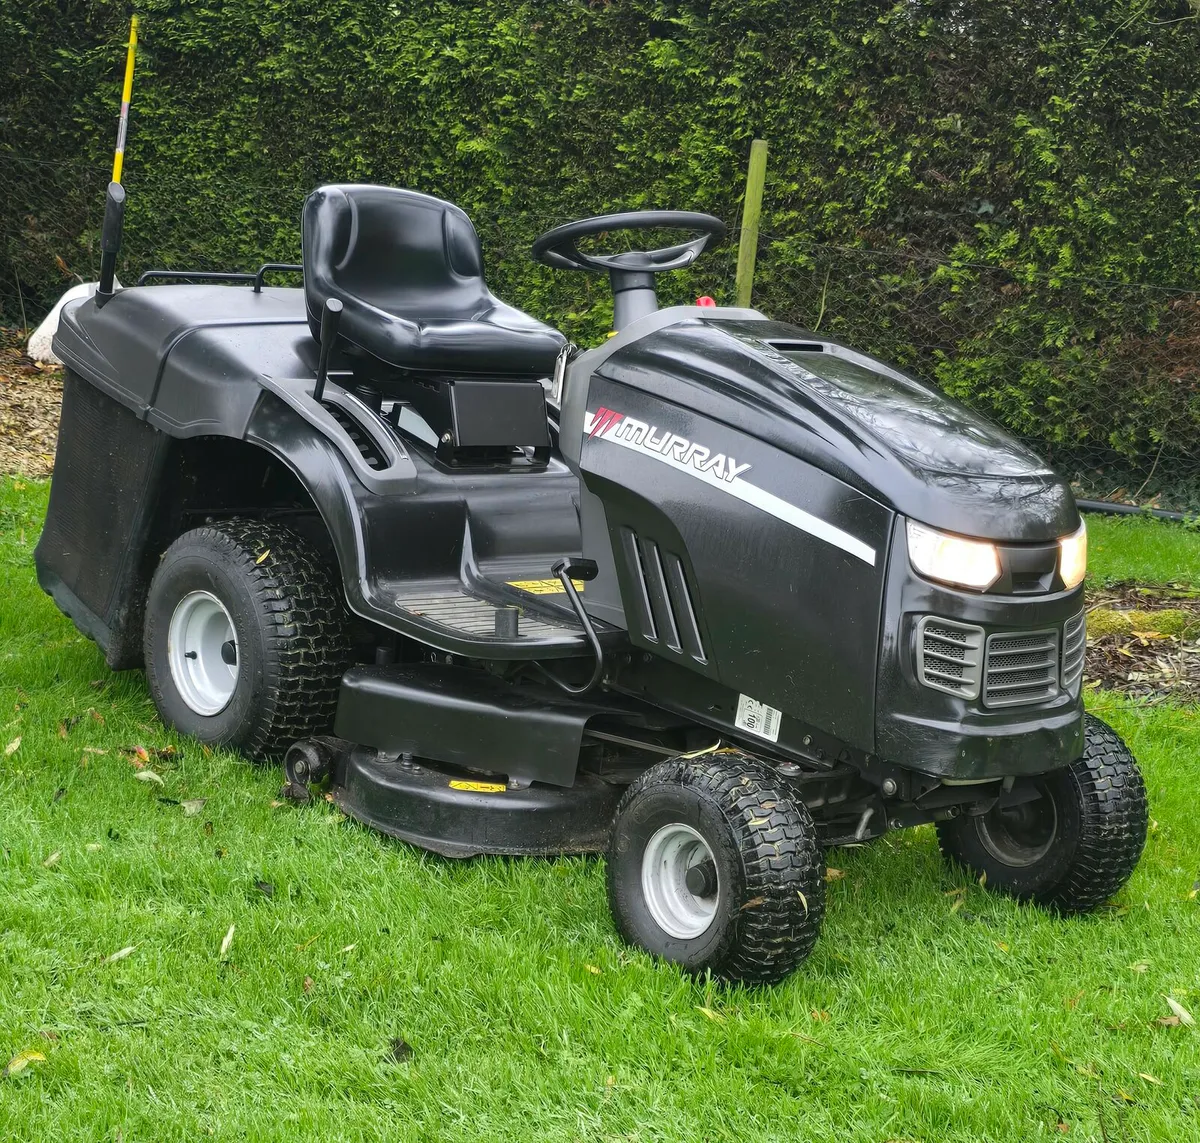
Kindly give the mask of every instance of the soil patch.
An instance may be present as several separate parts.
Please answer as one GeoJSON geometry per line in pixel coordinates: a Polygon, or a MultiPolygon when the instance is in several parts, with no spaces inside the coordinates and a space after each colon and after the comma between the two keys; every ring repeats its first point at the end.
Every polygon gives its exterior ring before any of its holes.
{"type": "Polygon", "coordinates": [[[1085,685],[1118,691],[1131,696],[1152,699],[1169,696],[1186,701],[1200,701],[1200,590],[1183,584],[1155,585],[1129,581],[1106,586],[1088,594],[1088,643],[1085,664],[1085,685]]]}
{"type": "Polygon", "coordinates": [[[16,330],[0,329],[0,472],[40,477],[48,476],[52,473],[62,393],[62,374],[58,367],[35,362],[24,353],[24,337],[16,330]]]}

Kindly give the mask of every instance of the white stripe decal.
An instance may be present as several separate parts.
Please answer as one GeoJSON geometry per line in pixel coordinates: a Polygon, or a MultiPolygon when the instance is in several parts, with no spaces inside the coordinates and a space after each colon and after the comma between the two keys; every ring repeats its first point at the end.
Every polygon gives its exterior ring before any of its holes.
{"type": "Polygon", "coordinates": [[[596,421],[603,411],[590,415],[586,431],[602,440],[619,445],[643,456],[654,459],[726,493],[840,549],[875,567],[876,553],[874,548],[846,532],[737,476],[730,481],[710,470],[703,471],[672,456],[625,438],[614,431],[621,422],[620,417],[596,428],[596,421]]]}

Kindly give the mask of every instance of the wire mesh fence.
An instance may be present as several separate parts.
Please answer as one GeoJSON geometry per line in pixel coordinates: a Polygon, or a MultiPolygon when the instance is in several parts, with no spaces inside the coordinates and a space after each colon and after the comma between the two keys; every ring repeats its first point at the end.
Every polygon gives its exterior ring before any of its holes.
{"type": "MultiPolygon", "coordinates": [[[[887,250],[817,243],[774,223],[768,209],[759,240],[753,304],[774,318],[791,321],[894,363],[986,413],[1029,442],[1070,479],[1081,497],[1200,516],[1200,290],[1187,283],[1177,288],[976,264],[898,244],[887,250]]],[[[201,180],[164,168],[125,173],[129,204],[119,276],[127,284],[147,269],[252,270],[262,263],[299,261],[299,211],[309,187],[217,173],[201,180]]],[[[84,162],[53,163],[0,153],[0,179],[11,197],[0,218],[0,325],[32,327],[66,287],[98,277],[100,228],[107,168],[84,162]]],[[[609,304],[606,283],[588,275],[559,276],[529,263],[528,246],[541,231],[564,220],[526,211],[474,212],[495,291],[584,340],[601,336],[609,304]]],[[[732,304],[737,235],[692,269],[663,284],[664,301],[682,301],[704,292],[732,304]]]]}

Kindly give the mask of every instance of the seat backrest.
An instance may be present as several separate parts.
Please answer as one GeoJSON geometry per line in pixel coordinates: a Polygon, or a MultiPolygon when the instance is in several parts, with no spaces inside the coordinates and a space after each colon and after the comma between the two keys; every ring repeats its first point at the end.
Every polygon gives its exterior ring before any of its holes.
{"type": "Polygon", "coordinates": [[[374,185],[328,185],[315,190],[304,203],[302,237],[306,309],[314,335],[318,337],[321,310],[326,298],[357,298],[368,305],[412,321],[428,318],[470,318],[490,297],[483,279],[482,253],[479,238],[468,216],[454,204],[413,191],[374,185]]]}

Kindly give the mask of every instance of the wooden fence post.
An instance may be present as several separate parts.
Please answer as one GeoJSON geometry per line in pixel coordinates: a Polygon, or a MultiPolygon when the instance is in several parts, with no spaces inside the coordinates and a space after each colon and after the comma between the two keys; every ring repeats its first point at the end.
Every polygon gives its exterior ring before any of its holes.
{"type": "Polygon", "coordinates": [[[750,305],[756,257],[760,217],[765,180],[768,146],[766,140],[756,139],[752,141],[744,200],[735,283],[736,305],[744,308],[750,305]]]}

